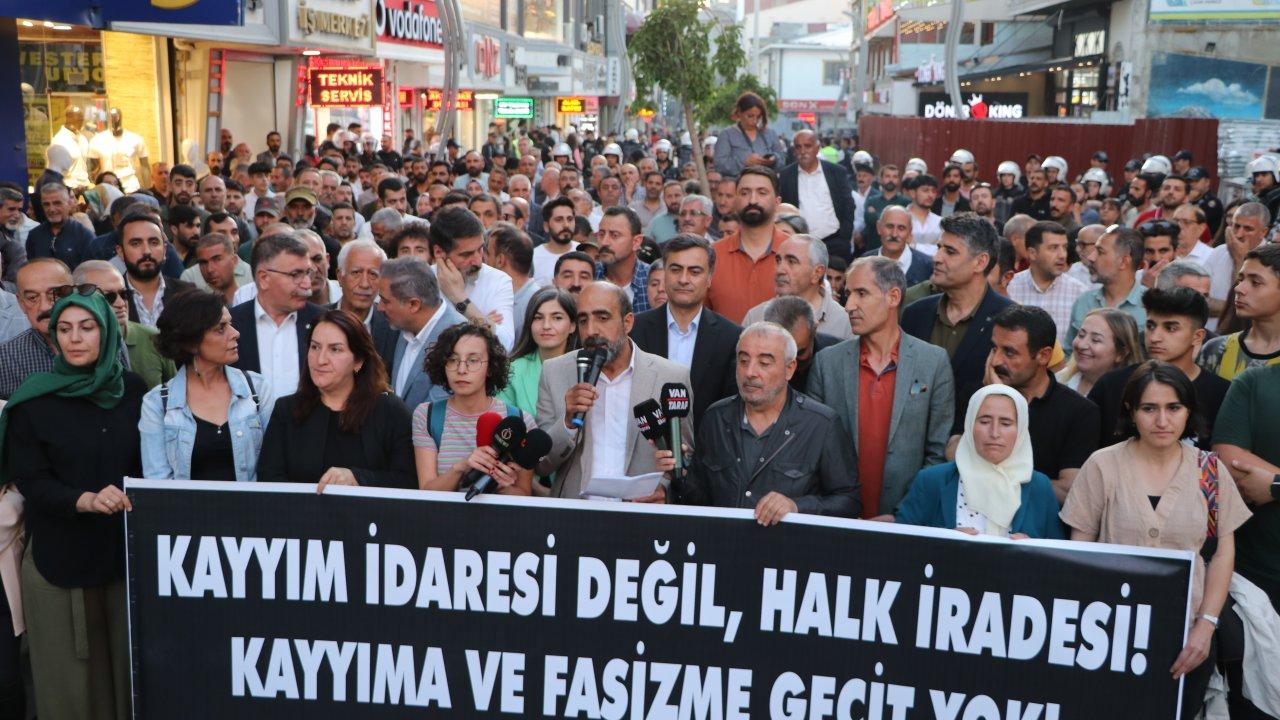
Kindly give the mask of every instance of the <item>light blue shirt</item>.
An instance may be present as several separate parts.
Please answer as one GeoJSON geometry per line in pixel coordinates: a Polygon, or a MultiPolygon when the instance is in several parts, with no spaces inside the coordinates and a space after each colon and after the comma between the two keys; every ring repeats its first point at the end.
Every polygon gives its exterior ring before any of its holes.
{"type": "Polygon", "coordinates": [[[15,295],[0,288],[0,344],[26,331],[30,326],[15,295]]]}
{"type": "MultiPolygon", "coordinates": [[[[1099,287],[1085,292],[1074,303],[1071,314],[1070,327],[1065,339],[1064,351],[1070,354],[1072,341],[1078,333],[1086,316],[1093,310],[1100,308],[1107,307],[1103,288],[1099,287]]],[[[1146,311],[1141,301],[1146,288],[1139,282],[1135,282],[1131,292],[1115,309],[1120,310],[1134,319],[1140,334],[1145,330],[1146,311]]]]}
{"type": "Polygon", "coordinates": [[[673,316],[669,303],[666,308],[668,343],[667,359],[688,367],[692,365],[698,330],[700,313],[694,317],[686,331],[682,331],[673,316]]]}

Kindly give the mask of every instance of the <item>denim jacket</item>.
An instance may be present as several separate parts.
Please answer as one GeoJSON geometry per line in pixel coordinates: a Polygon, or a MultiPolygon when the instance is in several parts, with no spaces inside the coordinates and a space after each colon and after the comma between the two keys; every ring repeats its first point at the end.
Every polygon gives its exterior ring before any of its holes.
{"type": "MultiPolygon", "coordinates": [[[[144,397],[139,425],[144,474],[147,479],[190,479],[191,455],[196,433],[196,421],[187,404],[186,391],[187,376],[184,368],[179,368],[177,375],[166,384],[151,389],[144,397]],[[168,387],[167,411],[161,394],[168,387]]],[[[244,371],[228,366],[225,370],[232,394],[228,416],[237,482],[255,482],[257,460],[274,401],[268,382],[259,374],[250,372],[253,385],[252,394],[244,371]]]]}

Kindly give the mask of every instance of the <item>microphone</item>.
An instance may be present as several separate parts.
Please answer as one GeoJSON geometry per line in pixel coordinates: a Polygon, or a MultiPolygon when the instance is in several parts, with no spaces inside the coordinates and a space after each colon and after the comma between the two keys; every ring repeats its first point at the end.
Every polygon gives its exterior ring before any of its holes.
{"type": "Polygon", "coordinates": [[[660,449],[669,449],[667,430],[667,421],[657,400],[649,399],[640,403],[633,408],[636,424],[642,436],[658,445],[660,449]]]}
{"type": "Polygon", "coordinates": [[[550,436],[544,431],[538,428],[528,431],[512,451],[512,459],[523,468],[531,470],[535,468],[539,461],[550,452],[552,444],[550,436]]]}
{"type": "Polygon", "coordinates": [[[681,383],[667,383],[661,389],[661,409],[667,419],[670,430],[670,444],[677,470],[683,468],[683,461],[681,449],[680,419],[689,416],[691,403],[689,389],[681,383]]]}
{"type": "MultiPolygon", "coordinates": [[[[607,359],[607,349],[601,345],[596,346],[579,350],[578,359],[578,366],[581,370],[584,354],[587,358],[587,367],[580,382],[589,384],[593,386],[598,382],[599,376],[607,359]]],[[[573,427],[580,428],[584,425],[585,412],[575,412],[571,420],[573,427]]]]}
{"type": "MultiPolygon", "coordinates": [[[[518,416],[502,418],[490,435],[492,439],[490,445],[497,453],[499,462],[503,463],[508,462],[512,459],[512,450],[524,439],[526,431],[523,418],[518,416]]],[[[460,484],[469,484],[465,499],[469,501],[479,494],[483,493],[494,483],[491,476],[473,468],[468,471],[460,484]]]]}
{"type": "Polygon", "coordinates": [[[584,348],[578,351],[576,358],[577,383],[584,382],[587,372],[591,362],[591,357],[589,351],[584,348]]]}

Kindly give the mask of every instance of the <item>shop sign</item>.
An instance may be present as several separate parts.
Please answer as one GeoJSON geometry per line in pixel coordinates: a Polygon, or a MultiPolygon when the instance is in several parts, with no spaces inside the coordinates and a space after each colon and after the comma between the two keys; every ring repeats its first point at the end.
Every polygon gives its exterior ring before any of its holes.
{"type": "Polygon", "coordinates": [[[556,79],[543,79],[536,76],[528,77],[526,84],[530,92],[555,92],[560,90],[560,82],[556,79]]]}
{"type": "Polygon", "coordinates": [[[54,21],[105,29],[112,23],[129,22],[147,22],[179,24],[226,25],[244,25],[244,3],[240,0],[111,0],[107,2],[87,2],[83,0],[43,0],[39,2],[23,3],[19,17],[41,20],[54,21]]]}
{"type": "Polygon", "coordinates": [[[1171,21],[1176,22],[1225,22],[1254,24],[1280,20],[1280,4],[1263,0],[1152,0],[1149,9],[1149,16],[1151,20],[1159,22],[1171,21]]]}
{"type": "Polygon", "coordinates": [[[494,100],[494,117],[510,119],[532,119],[535,113],[534,106],[534,99],[530,97],[500,97],[494,100]]]}
{"type": "Polygon", "coordinates": [[[105,86],[102,47],[100,43],[56,43],[22,42],[19,46],[19,61],[22,83],[31,87],[37,95],[52,93],[72,93],[105,94],[105,86]]]}
{"type": "Polygon", "coordinates": [[[566,114],[594,114],[599,112],[599,102],[597,97],[593,96],[576,96],[572,97],[556,97],[556,112],[566,114]]]}
{"type": "MultiPolygon", "coordinates": [[[[429,111],[439,111],[443,103],[443,91],[437,87],[428,89],[424,108],[429,111]]],[[[470,111],[474,109],[474,90],[458,90],[455,107],[456,110],[470,111]]]]}
{"type": "MultiPolygon", "coordinates": [[[[1023,118],[1027,113],[1028,93],[968,93],[962,96],[965,102],[960,117],[980,119],[1010,119],[1023,118]]],[[[919,116],[927,118],[954,118],[958,116],[945,93],[920,93],[918,111],[919,116]]]]}
{"type": "Polygon", "coordinates": [[[414,0],[375,0],[375,31],[379,41],[434,48],[443,48],[443,27],[436,3],[432,1],[414,0]]]}
{"type": "Polygon", "coordinates": [[[313,107],[368,107],[383,105],[383,69],[379,66],[359,66],[357,67],[314,67],[309,69],[309,104],[313,107]]]}
{"type": "Polygon", "coordinates": [[[483,35],[476,35],[474,41],[474,70],[482,77],[487,79],[497,76],[501,70],[501,59],[500,55],[501,45],[499,41],[491,37],[483,35]]]}
{"type": "Polygon", "coordinates": [[[373,20],[367,0],[297,0],[297,11],[290,14],[289,27],[289,39],[292,44],[304,46],[331,46],[354,49],[371,50],[373,46],[373,20]]]}
{"type": "Polygon", "coordinates": [[[781,99],[778,103],[779,112],[811,113],[822,112],[829,112],[836,109],[836,100],[808,99],[781,99]]]}

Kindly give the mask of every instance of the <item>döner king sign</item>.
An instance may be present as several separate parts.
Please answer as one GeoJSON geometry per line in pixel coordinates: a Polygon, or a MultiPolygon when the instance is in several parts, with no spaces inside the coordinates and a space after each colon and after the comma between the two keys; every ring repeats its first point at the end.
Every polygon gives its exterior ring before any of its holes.
{"type": "Polygon", "coordinates": [[[360,66],[356,67],[318,67],[309,69],[309,102],[312,107],[363,107],[380,106],[383,102],[383,69],[378,66],[360,66]]]}

